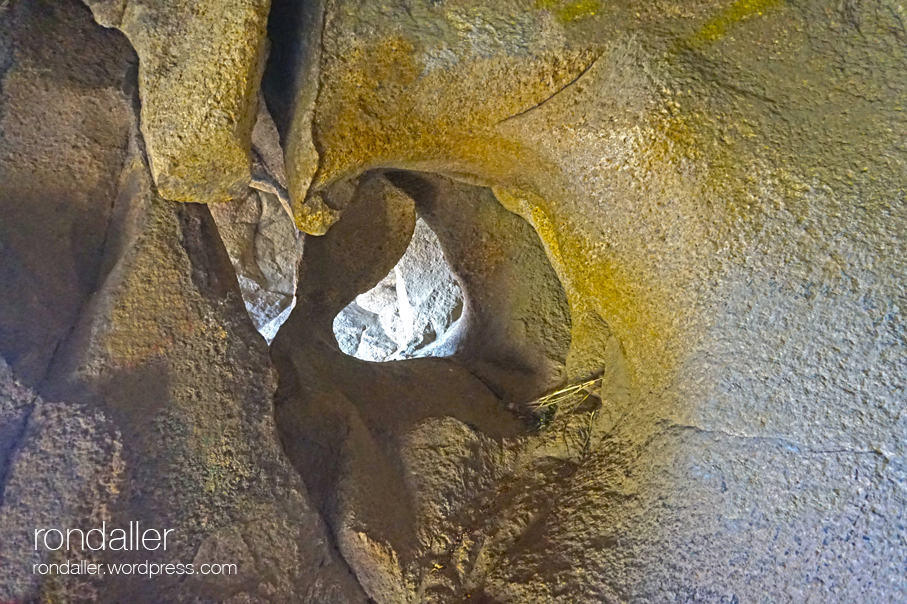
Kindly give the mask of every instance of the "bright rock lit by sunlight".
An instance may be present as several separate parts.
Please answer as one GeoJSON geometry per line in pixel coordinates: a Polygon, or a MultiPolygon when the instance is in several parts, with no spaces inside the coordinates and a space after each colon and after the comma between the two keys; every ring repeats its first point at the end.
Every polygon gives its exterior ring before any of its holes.
{"type": "Polygon", "coordinates": [[[448,356],[454,351],[456,343],[457,321],[463,313],[463,297],[460,286],[445,260],[437,237],[423,220],[419,218],[411,241],[400,261],[384,279],[368,292],[361,294],[334,318],[333,330],[341,350],[347,354],[367,361],[385,361],[427,356],[448,356]]]}

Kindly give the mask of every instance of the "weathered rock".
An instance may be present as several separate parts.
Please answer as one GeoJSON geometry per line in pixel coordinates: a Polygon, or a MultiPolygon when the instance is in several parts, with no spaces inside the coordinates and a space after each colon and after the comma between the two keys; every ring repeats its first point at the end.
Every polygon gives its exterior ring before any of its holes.
{"type": "Polygon", "coordinates": [[[401,335],[406,339],[398,339],[399,352],[394,356],[401,358],[424,356],[444,356],[444,337],[463,313],[463,294],[456,278],[448,265],[437,237],[424,220],[418,220],[410,243],[405,254],[394,268],[401,317],[406,323],[401,335]],[[434,348],[432,344],[440,344],[442,348],[434,348]]]}
{"type": "MultiPolygon", "coordinates": [[[[907,65],[903,11],[880,2],[620,4],[604,2],[475,3],[393,2],[378,5],[342,0],[326,8],[321,77],[313,130],[321,161],[313,183],[316,190],[380,166],[434,172],[492,187],[500,202],[535,226],[569,299],[573,328],[567,374],[576,378],[622,366],[604,376],[595,434],[578,466],[543,484],[529,469],[515,469],[512,481],[530,486],[525,499],[508,499],[504,485],[493,488],[484,517],[466,534],[477,545],[500,535],[494,550],[466,547],[461,566],[482,569],[465,582],[459,574],[433,596],[438,602],[477,599],[526,602],[747,600],[900,602],[907,588],[890,561],[904,557],[900,467],[904,459],[904,319],[904,192],[907,65]]],[[[441,451],[433,465],[456,468],[465,463],[450,428],[439,428],[426,447],[441,451]]],[[[435,501],[441,479],[410,487],[420,500],[435,501]]],[[[492,453],[478,452],[468,467],[496,466],[492,453]]],[[[372,558],[394,560],[392,551],[372,558]]]]}
{"type": "Polygon", "coordinates": [[[413,201],[374,172],[361,178],[354,200],[327,235],[307,241],[301,265],[297,307],[272,344],[272,356],[281,378],[275,401],[277,422],[286,451],[304,478],[334,534],[339,548],[370,597],[383,603],[412,601],[415,587],[432,568],[426,567],[413,506],[418,502],[402,467],[402,444],[421,423],[443,414],[482,428],[494,437],[517,433],[522,425],[506,412],[492,392],[456,362],[445,359],[417,359],[393,363],[367,363],[341,353],[332,333],[333,317],[359,294],[375,285],[394,266],[407,247],[416,221],[413,201]]]}
{"type": "Polygon", "coordinates": [[[269,343],[289,313],[295,299],[297,267],[302,247],[302,238],[295,226],[286,188],[287,182],[277,128],[262,101],[252,136],[253,154],[252,181],[244,196],[229,202],[212,205],[211,212],[235,268],[247,309],[256,327],[269,343]]]}
{"type": "MultiPolygon", "coordinates": [[[[33,392],[14,382],[8,373],[1,379],[21,393],[10,401],[8,387],[0,395],[4,407],[19,401],[27,403],[19,420],[9,426],[16,426],[16,437],[10,455],[9,470],[3,474],[2,496],[0,500],[0,533],[4,554],[0,561],[0,598],[7,602],[63,599],[67,601],[98,602],[97,584],[91,576],[64,573],[36,572],[34,565],[69,562],[102,563],[100,552],[82,550],[77,532],[72,535],[74,551],[48,551],[34,531],[76,528],[85,531],[111,521],[110,506],[124,486],[123,438],[116,426],[103,411],[89,406],[45,402],[33,392]]],[[[47,540],[52,548],[61,536],[54,533],[47,540]]]]}
{"type": "Polygon", "coordinates": [[[245,197],[231,202],[211,205],[211,212],[237,274],[245,305],[256,328],[270,344],[292,307],[296,286],[297,266],[302,248],[302,240],[290,216],[275,194],[250,189],[245,197]]]}
{"type": "Polygon", "coordinates": [[[65,344],[44,387],[44,400],[66,401],[51,405],[37,402],[9,466],[0,518],[4,539],[5,556],[18,571],[4,576],[3,587],[13,601],[44,600],[74,601],[195,602],[200,598],[234,602],[365,602],[365,598],[343,563],[336,558],[317,512],[309,504],[305,488],[281,452],[272,418],[271,397],[275,382],[264,341],[257,336],[244,308],[232,266],[206,207],[172,204],[155,195],[146,165],[137,157],[124,171],[107,246],[103,284],[89,301],[71,338],[65,344]],[[238,572],[228,576],[107,574],[102,578],[58,581],[21,573],[21,566],[42,555],[20,539],[23,525],[92,527],[103,520],[113,527],[137,520],[148,526],[173,528],[167,551],[95,552],[102,563],[237,563],[238,572]]]}
{"type": "Polygon", "coordinates": [[[333,322],[333,333],[340,349],[346,354],[363,360],[380,362],[385,360],[397,350],[397,343],[390,338],[386,332],[378,315],[359,306],[356,302],[352,302],[337,315],[333,322]]]}
{"type": "Polygon", "coordinates": [[[310,238],[305,247],[299,271],[299,285],[297,291],[300,310],[296,313],[304,316],[325,335],[329,336],[333,317],[359,294],[372,288],[390,271],[404,252],[412,236],[416,220],[413,200],[390,183],[378,172],[351,181],[336,189],[337,194],[349,199],[347,209],[354,213],[344,221],[344,229],[331,238],[310,238]]]}
{"type": "Polygon", "coordinates": [[[360,295],[334,319],[333,330],[343,351],[358,358],[375,361],[395,360],[425,356],[448,356],[455,348],[455,343],[447,341],[445,337],[462,313],[463,299],[459,284],[447,264],[437,237],[424,221],[419,218],[406,251],[390,273],[374,288],[360,295]]]}
{"type": "MultiPolygon", "coordinates": [[[[334,331],[346,328],[341,350],[367,360],[386,360],[427,356],[451,356],[510,403],[524,403],[563,383],[570,339],[570,313],[564,291],[535,232],[525,221],[504,209],[489,189],[455,182],[438,176],[393,172],[387,176],[413,197],[421,217],[407,251],[388,276],[335,318],[334,331]],[[388,346],[373,347],[374,333],[379,330],[397,344],[395,351],[385,352],[388,346]],[[460,281],[465,289],[465,311],[461,310],[460,281]],[[455,322],[463,311],[463,320],[455,322]]],[[[590,371],[602,373],[600,358],[590,371]]]]}
{"type": "Polygon", "coordinates": [[[116,27],[126,34],[139,56],[139,84],[141,100],[141,126],[155,183],[163,198],[177,201],[206,203],[231,200],[243,195],[250,179],[250,145],[257,114],[258,92],[267,52],[266,29],[269,0],[223,0],[152,2],[141,0],[87,0],[98,22],[107,27],[116,27]]]}
{"type": "Polygon", "coordinates": [[[118,33],[106,31],[92,21],[90,12],[76,0],[48,1],[4,3],[0,13],[0,72],[0,310],[0,352],[21,379],[34,387],[43,377],[56,349],[72,328],[98,277],[105,235],[130,132],[134,125],[129,73],[135,69],[135,58],[126,40],[118,33]]]}
{"type": "MultiPolygon", "coordinates": [[[[5,596],[73,601],[90,586],[101,601],[283,600],[331,601],[318,586],[335,586],[338,600],[399,602],[905,602],[905,326],[907,123],[907,34],[904,9],[888,0],[783,3],[764,0],[696,2],[341,0],[307,2],[279,1],[270,22],[275,51],[264,92],[288,157],[286,181],[276,172],[273,130],[255,158],[275,192],[288,187],[295,221],[314,237],[304,252],[296,308],[271,349],[279,375],[275,417],[282,444],[308,487],[304,490],[273,441],[265,349],[244,313],[231,268],[203,208],[174,208],[155,196],[143,169],[124,180],[123,199],[148,199],[106,237],[108,264],[86,271],[81,297],[47,260],[13,275],[0,314],[20,357],[10,358],[14,374],[29,366],[35,379],[19,385],[0,373],[5,471],[0,540],[15,544],[21,523],[90,518],[88,508],[176,523],[179,555],[200,563],[230,557],[243,568],[227,581],[38,582],[26,573],[29,556],[3,558],[5,596]],[[464,285],[467,302],[455,356],[371,364],[344,355],[330,332],[336,313],[383,279],[405,252],[418,213],[424,215],[464,285]],[[521,402],[565,378],[575,386],[530,404],[538,413],[524,424],[503,409],[505,401],[521,402]],[[30,312],[45,282],[62,312],[30,312]],[[99,275],[103,278],[72,338],[62,340],[99,275]],[[367,597],[344,572],[331,545],[347,560],[367,597]],[[533,226],[541,245],[491,198],[533,226]],[[436,173],[408,186],[399,174],[436,173]],[[38,503],[28,486],[41,477],[38,503]],[[329,525],[322,528],[305,492],[329,525]]],[[[196,77],[229,55],[240,61],[222,73],[250,73],[261,6],[242,5],[255,16],[229,32],[208,25],[231,23],[238,5],[209,0],[191,20],[184,5],[146,7],[147,22],[129,21],[142,62],[147,135],[216,139],[232,119],[231,143],[243,138],[254,114],[255,77],[230,81],[253,89],[233,96],[213,74],[209,91],[196,77]],[[185,102],[194,112],[184,134],[175,120],[185,102]],[[230,118],[194,113],[227,105],[237,109],[230,118]]],[[[28,145],[6,143],[36,135],[99,158],[105,180],[124,149],[105,156],[89,137],[62,137],[20,104],[67,108],[43,93],[74,77],[78,108],[91,101],[86,59],[105,56],[95,38],[56,56],[32,27],[25,36],[0,26],[4,183],[40,182],[79,192],[93,173],[66,153],[47,152],[32,161],[28,145]]],[[[91,206],[95,234],[50,245],[69,206],[61,203],[44,215],[22,210],[2,225],[4,261],[39,257],[27,244],[63,265],[74,251],[98,254],[110,211],[91,206]]],[[[216,174],[181,163],[205,195],[241,181],[235,162],[216,174]]],[[[0,17],[57,19],[69,8],[6,3],[0,17]]],[[[95,3],[97,14],[133,15],[145,5],[95,3]]],[[[364,314],[360,345],[381,317],[364,314]]],[[[116,118],[116,102],[96,105],[116,118]]],[[[17,195],[39,209],[43,197],[17,195]]]]}
{"type": "MultiPolygon", "coordinates": [[[[582,43],[583,35],[570,37],[561,24],[546,11],[517,0],[502,0],[492,5],[475,1],[451,3],[393,1],[379,5],[362,0],[342,0],[327,6],[322,43],[320,86],[313,125],[315,146],[320,151],[320,162],[312,186],[316,190],[365,169],[380,167],[406,167],[431,171],[474,173],[474,164],[482,164],[484,174],[503,178],[534,169],[531,163],[516,167],[510,161],[513,154],[522,151],[503,142],[494,132],[498,123],[535,107],[580,76],[601,52],[592,44],[582,43]]],[[[287,147],[287,165],[292,181],[296,154],[287,147]]]]}
{"type": "Polygon", "coordinates": [[[287,186],[287,177],[284,162],[283,151],[280,145],[280,136],[275,123],[267,107],[265,100],[261,98],[258,104],[258,113],[252,133],[252,150],[263,171],[274,180],[276,185],[286,190],[287,186]]]}
{"type": "Polygon", "coordinates": [[[15,379],[10,369],[4,360],[0,357],[0,505],[2,505],[4,487],[8,473],[10,457],[18,444],[21,440],[27,418],[32,411],[37,395],[33,390],[24,386],[15,379]]]}
{"type": "Polygon", "coordinates": [[[463,321],[449,337],[449,345],[455,358],[492,388],[501,397],[513,403],[524,403],[561,384],[565,376],[564,365],[570,343],[570,314],[564,290],[549,262],[539,238],[526,221],[504,209],[489,189],[456,182],[440,176],[397,173],[388,177],[414,197],[417,209],[438,236],[446,258],[465,289],[466,305],[463,321]]]}

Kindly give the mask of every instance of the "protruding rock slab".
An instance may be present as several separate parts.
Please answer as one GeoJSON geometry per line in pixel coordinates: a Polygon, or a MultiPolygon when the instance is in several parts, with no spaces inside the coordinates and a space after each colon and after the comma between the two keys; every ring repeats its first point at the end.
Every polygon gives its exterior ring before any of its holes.
{"type": "MultiPolygon", "coordinates": [[[[311,130],[321,159],[311,187],[316,190],[361,169],[394,166],[460,172],[480,171],[484,177],[509,180],[528,166],[529,156],[518,146],[496,140],[496,124],[535,107],[571,83],[593,63],[600,50],[579,37],[571,44],[564,26],[543,7],[545,3],[504,0],[492,4],[476,0],[457,2],[393,0],[379,4],[361,0],[338,0],[327,5],[324,21],[319,93],[311,130]]],[[[287,165],[291,184],[295,171],[306,168],[307,147],[287,145],[287,165]]],[[[304,140],[309,130],[290,134],[304,140]]]]}
{"type": "Polygon", "coordinates": [[[153,176],[161,195],[169,200],[200,203],[226,201],[242,196],[249,181],[251,136],[257,114],[258,92],[267,52],[266,26],[270,2],[266,0],[179,0],[164,2],[121,0],[87,0],[98,22],[108,27],[116,27],[125,33],[138,53],[140,61],[141,128],[145,138],[153,176]]]}

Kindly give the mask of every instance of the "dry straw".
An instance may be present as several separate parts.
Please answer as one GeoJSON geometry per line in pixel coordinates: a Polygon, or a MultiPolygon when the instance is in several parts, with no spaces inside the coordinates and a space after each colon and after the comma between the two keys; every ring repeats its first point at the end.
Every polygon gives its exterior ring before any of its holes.
{"type": "Polygon", "coordinates": [[[593,393],[593,387],[602,380],[600,376],[580,383],[569,385],[541,397],[531,404],[532,407],[538,410],[554,411],[563,414],[567,414],[575,410],[583,404],[593,393]]]}

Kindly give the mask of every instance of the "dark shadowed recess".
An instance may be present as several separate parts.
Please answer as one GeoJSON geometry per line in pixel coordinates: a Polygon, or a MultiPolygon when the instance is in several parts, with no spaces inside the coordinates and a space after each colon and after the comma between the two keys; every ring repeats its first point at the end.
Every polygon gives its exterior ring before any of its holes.
{"type": "MultiPolygon", "coordinates": [[[[289,127],[299,86],[308,85],[311,89],[313,82],[305,83],[300,80],[307,72],[303,64],[312,54],[314,45],[320,45],[324,14],[323,0],[274,0],[271,4],[268,23],[268,36],[270,43],[270,52],[262,83],[262,89],[268,108],[283,139],[289,127]]],[[[318,91],[316,85],[311,93],[318,91]]]]}

